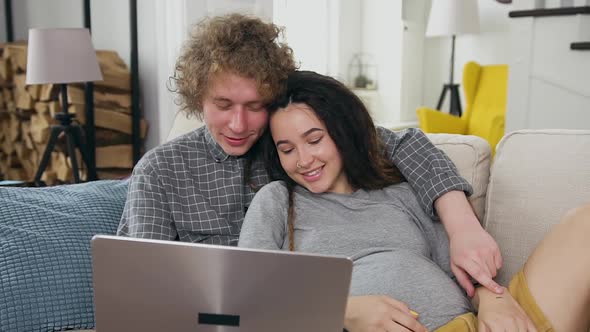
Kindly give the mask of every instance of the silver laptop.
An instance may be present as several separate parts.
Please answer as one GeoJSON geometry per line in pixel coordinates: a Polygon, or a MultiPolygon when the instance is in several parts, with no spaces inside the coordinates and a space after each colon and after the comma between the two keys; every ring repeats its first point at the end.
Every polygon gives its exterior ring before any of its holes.
{"type": "Polygon", "coordinates": [[[230,247],[97,235],[92,240],[95,316],[97,332],[130,331],[148,332],[152,331],[255,332],[342,332],[345,308],[351,279],[352,263],[349,259],[296,253],[245,249],[230,247]]]}

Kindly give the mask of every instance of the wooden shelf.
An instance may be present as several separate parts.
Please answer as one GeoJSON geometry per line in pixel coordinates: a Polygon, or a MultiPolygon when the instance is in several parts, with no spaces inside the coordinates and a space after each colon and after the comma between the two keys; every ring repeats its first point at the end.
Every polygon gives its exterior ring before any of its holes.
{"type": "Polygon", "coordinates": [[[570,49],[575,50],[590,50],[590,42],[575,42],[570,44],[570,49]]]}
{"type": "Polygon", "coordinates": [[[513,18],[528,17],[534,17],[557,16],[575,15],[582,14],[590,14],[590,6],[580,6],[578,7],[573,7],[551,8],[524,10],[513,11],[509,12],[509,17],[513,18]]]}

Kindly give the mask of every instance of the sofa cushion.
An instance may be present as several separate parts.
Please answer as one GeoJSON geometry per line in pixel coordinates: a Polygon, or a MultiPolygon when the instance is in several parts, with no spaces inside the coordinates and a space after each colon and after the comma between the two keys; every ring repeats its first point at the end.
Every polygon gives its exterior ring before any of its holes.
{"type": "Polygon", "coordinates": [[[94,324],[90,239],[96,234],[115,234],[123,209],[128,181],[106,181],[42,188],[0,188],[0,311],[0,331],[51,331],[93,328],[94,324]]]}
{"type": "Polygon", "coordinates": [[[485,227],[498,242],[503,256],[504,264],[496,280],[505,285],[509,280],[522,266],[535,247],[551,227],[569,210],[590,201],[590,130],[519,130],[505,136],[499,144],[491,171],[490,182],[487,193],[485,227]]]}
{"type": "Polygon", "coordinates": [[[445,152],[450,159],[454,162],[461,176],[465,178],[473,187],[473,194],[468,198],[471,204],[480,221],[483,221],[485,200],[489,176],[490,154],[491,154],[489,144],[483,139],[477,136],[465,135],[441,134],[427,134],[428,138],[440,149],[445,152]]]}

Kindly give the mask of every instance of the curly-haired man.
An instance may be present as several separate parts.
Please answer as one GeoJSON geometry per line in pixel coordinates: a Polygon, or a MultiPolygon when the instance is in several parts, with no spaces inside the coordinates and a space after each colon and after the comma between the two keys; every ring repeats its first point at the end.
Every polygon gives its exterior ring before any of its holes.
{"type": "MultiPolygon", "coordinates": [[[[236,245],[245,213],[254,195],[254,189],[267,183],[269,179],[255,144],[267,128],[268,117],[265,106],[283,91],[286,77],[297,68],[290,47],[277,41],[283,31],[273,24],[264,22],[259,19],[237,14],[208,18],[197,25],[176,64],[175,86],[184,111],[201,117],[206,125],[149,151],[135,167],[130,183],[127,200],[117,234],[136,237],[229,245],[236,245]]],[[[499,250],[494,240],[483,230],[466,199],[465,192],[470,193],[471,187],[457,172],[452,162],[419,131],[411,129],[399,134],[385,130],[380,130],[387,155],[401,171],[420,199],[423,209],[433,217],[440,218],[450,237],[453,272],[469,295],[473,295],[473,286],[469,279],[468,274],[490,289],[500,288],[492,279],[501,263],[499,250]]]]}

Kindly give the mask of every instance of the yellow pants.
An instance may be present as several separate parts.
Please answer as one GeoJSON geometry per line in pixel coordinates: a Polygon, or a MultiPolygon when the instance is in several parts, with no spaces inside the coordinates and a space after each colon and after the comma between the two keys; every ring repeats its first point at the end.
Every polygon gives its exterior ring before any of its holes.
{"type": "MultiPolygon", "coordinates": [[[[508,288],[510,293],[520,305],[536,327],[539,332],[553,332],[554,330],[550,323],[539,308],[528,287],[523,270],[520,270],[513,278],[510,283],[508,288]]],[[[472,313],[468,313],[457,317],[448,323],[436,330],[436,332],[449,332],[453,331],[458,332],[478,332],[478,324],[477,317],[472,313]]]]}

